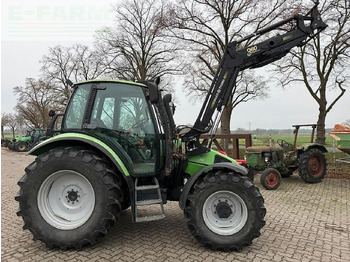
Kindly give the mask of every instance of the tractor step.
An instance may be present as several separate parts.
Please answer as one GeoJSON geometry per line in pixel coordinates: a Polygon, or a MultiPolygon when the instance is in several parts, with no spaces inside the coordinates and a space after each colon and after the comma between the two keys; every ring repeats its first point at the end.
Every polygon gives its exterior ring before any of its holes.
{"type": "Polygon", "coordinates": [[[136,218],[136,222],[146,222],[160,220],[166,217],[165,216],[164,214],[160,214],[160,215],[147,216],[139,217],[136,218]]]}
{"type": "Polygon", "coordinates": [[[145,185],[141,186],[137,186],[137,188],[135,185],[135,189],[139,191],[153,189],[158,189],[159,187],[159,185],[145,185]]]}
{"type": "Polygon", "coordinates": [[[164,218],[165,216],[162,197],[160,187],[158,181],[156,177],[152,177],[152,181],[150,184],[138,185],[140,179],[136,178],[135,181],[135,212],[134,216],[136,222],[145,222],[159,220],[164,218]],[[144,215],[146,216],[139,215],[139,211],[141,210],[137,209],[142,206],[147,206],[149,205],[159,205],[160,207],[160,211],[158,214],[150,215],[144,215]],[[147,200],[141,197],[145,195],[149,196],[147,198],[147,200]],[[146,194],[142,192],[147,191],[146,194]],[[151,193],[151,195],[149,191],[153,191],[151,193]]]}
{"type": "Polygon", "coordinates": [[[136,204],[138,206],[150,205],[159,204],[163,202],[162,199],[149,199],[151,200],[147,200],[137,201],[136,204]]]}

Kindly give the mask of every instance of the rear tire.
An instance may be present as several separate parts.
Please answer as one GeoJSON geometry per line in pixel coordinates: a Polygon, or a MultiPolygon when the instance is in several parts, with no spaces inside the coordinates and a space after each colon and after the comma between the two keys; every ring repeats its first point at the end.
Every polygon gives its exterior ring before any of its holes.
{"type": "Polygon", "coordinates": [[[326,174],[326,159],[322,151],[316,148],[313,148],[308,150],[302,154],[301,155],[299,159],[298,168],[299,174],[304,181],[308,183],[316,183],[321,182],[324,177],[326,174]]]}
{"type": "Polygon", "coordinates": [[[28,151],[28,144],[29,143],[25,142],[21,141],[23,142],[17,142],[15,145],[15,150],[19,152],[24,152],[28,151]]]}
{"type": "Polygon", "coordinates": [[[35,161],[26,168],[26,173],[19,181],[20,190],[15,199],[19,202],[20,210],[16,213],[24,219],[24,229],[29,229],[36,239],[43,241],[50,248],[57,247],[61,249],[74,248],[79,249],[88,244],[94,245],[97,238],[106,234],[109,227],[113,225],[121,210],[121,204],[123,197],[119,182],[116,178],[117,174],[110,164],[92,151],[75,148],[58,148],[37,157],[35,161]]]}
{"type": "Polygon", "coordinates": [[[259,191],[254,185],[250,179],[233,172],[229,172],[221,170],[214,173],[209,173],[198,178],[189,194],[184,212],[188,227],[192,235],[205,247],[215,250],[222,250],[226,251],[233,250],[241,250],[244,246],[248,246],[252,244],[252,240],[260,236],[260,230],[265,224],[264,218],[266,211],[264,204],[264,200],[259,191]]]}
{"type": "Polygon", "coordinates": [[[11,150],[15,150],[15,143],[11,141],[10,143],[9,141],[8,148],[11,150]]]}
{"type": "Polygon", "coordinates": [[[261,174],[260,181],[263,187],[268,190],[274,190],[278,188],[281,182],[281,175],[279,171],[273,168],[266,168],[261,174]]]}

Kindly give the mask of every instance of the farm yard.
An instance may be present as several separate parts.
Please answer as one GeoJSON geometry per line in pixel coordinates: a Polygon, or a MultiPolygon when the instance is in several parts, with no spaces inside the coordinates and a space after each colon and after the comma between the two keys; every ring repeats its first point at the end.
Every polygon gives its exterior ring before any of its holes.
{"type": "MultiPolygon", "coordinates": [[[[111,1],[103,19],[79,17],[86,9],[66,3],[60,3],[61,14],[75,9],[77,16],[64,18],[52,9],[34,5],[19,7],[14,18],[12,1],[4,0],[4,49],[5,79],[2,91],[1,212],[1,261],[298,261],[350,261],[350,120],[343,119],[348,108],[349,70],[344,70],[350,59],[350,7],[347,0],[334,1],[318,0],[302,2],[277,0],[270,4],[260,1],[181,1],[143,0],[111,1]],[[66,33],[53,30],[53,24],[66,29],[66,33]],[[25,31],[10,28],[17,23],[25,31]],[[80,23],[89,27],[82,31],[80,23]],[[4,133],[12,135],[5,140],[4,133]]],[[[101,1],[93,1],[89,9],[97,11],[101,1]]]]}
{"type": "Polygon", "coordinates": [[[132,224],[130,208],[122,213],[116,225],[93,247],[85,247],[82,251],[68,250],[64,251],[47,249],[44,244],[39,241],[33,241],[31,233],[27,230],[22,230],[23,222],[21,218],[16,216],[18,205],[14,198],[19,188],[16,184],[23,174],[25,166],[34,160],[34,157],[2,148],[1,153],[1,181],[2,213],[1,232],[2,236],[1,247],[2,261],[108,261],[112,260],[125,261],[261,261],[350,261],[350,180],[336,172],[330,174],[335,178],[329,178],[328,174],[322,182],[317,184],[307,184],[296,174],[284,180],[278,190],[270,191],[263,189],[259,183],[259,175],[255,176],[255,181],[265,199],[267,213],[265,218],[266,224],[262,231],[262,235],[253,241],[253,245],[245,248],[240,252],[213,252],[199,245],[197,241],[188,232],[182,212],[178,206],[178,202],[171,202],[165,205],[166,218],[159,221],[132,224]]]}

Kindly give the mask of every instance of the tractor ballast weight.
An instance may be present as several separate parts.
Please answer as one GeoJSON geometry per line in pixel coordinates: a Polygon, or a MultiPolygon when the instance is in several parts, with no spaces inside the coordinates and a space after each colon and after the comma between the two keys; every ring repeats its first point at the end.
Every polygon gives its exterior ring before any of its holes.
{"type": "MultiPolygon", "coordinates": [[[[159,81],[140,83],[116,80],[91,80],[74,84],[68,81],[74,90],[63,116],[60,134],[48,139],[28,152],[37,156],[36,160],[26,168],[26,174],[17,182],[21,189],[16,197],[20,207],[17,214],[23,218],[26,228],[49,247],[68,248],[80,248],[86,245],[95,243],[98,236],[105,235],[110,226],[114,224],[121,211],[131,206],[132,220],[137,223],[165,218],[163,205],[169,200],[178,201],[184,212],[189,230],[200,243],[214,250],[241,250],[244,246],[251,245],[254,238],[260,236],[260,230],[265,224],[264,217],[266,212],[263,198],[251,179],[247,178],[248,170],[225,155],[200,143],[199,136],[216,127],[220,113],[227,103],[239,71],[264,65],[283,57],[293,46],[301,46],[323,30],[327,26],[322,22],[316,6],[305,16],[296,16],[259,31],[243,39],[229,44],[198,117],[193,127],[183,126],[176,127],[173,118],[174,108],[170,95],[163,96],[158,88],[159,81]],[[243,49],[237,49],[239,44],[257,35],[261,35],[293,21],[295,27],[285,34],[243,49]],[[159,212],[145,216],[138,212],[149,205],[159,206],[159,212]],[[311,21],[307,27],[304,20],[311,21]]],[[[52,122],[47,134],[54,134],[53,128],[57,119],[52,111],[52,122]]]]}

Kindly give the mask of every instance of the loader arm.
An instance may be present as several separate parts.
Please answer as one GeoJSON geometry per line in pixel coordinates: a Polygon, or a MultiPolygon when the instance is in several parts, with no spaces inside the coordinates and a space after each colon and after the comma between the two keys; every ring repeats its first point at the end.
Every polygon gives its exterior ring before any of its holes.
{"type": "Polygon", "coordinates": [[[294,46],[303,46],[328,26],[322,20],[319,12],[317,8],[318,2],[306,15],[295,15],[254,33],[240,40],[229,43],[224,54],[206,97],[194,126],[182,134],[183,139],[186,143],[186,150],[189,155],[195,155],[207,152],[208,148],[202,146],[199,142],[199,136],[210,131],[215,126],[219,123],[222,110],[227,105],[239,72],[249,68],[256,68],[264,66],[284,57],[294,46]],[[261,42],[245,48],[240,48],[240,44],[256,36],[260,36],[291,22],[295,22],[293,28],[281,35],[277,35],[261,42]],[[213,120],[214,113],[216,116],[213,120]]]}

